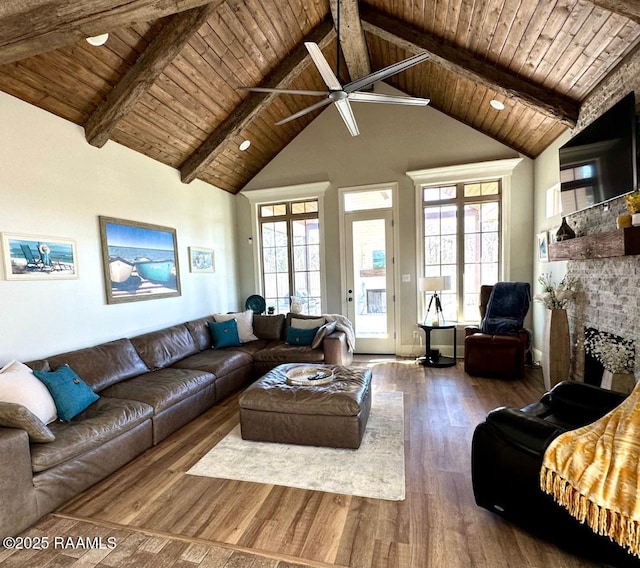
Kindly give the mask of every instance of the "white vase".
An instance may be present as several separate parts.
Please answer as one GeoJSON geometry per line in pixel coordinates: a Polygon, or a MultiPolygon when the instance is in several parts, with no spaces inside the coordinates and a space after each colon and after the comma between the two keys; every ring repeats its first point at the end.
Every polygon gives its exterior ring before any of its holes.
{"type": "Polygon", "coordinates": [[[614,372],[605,369],[603,373],[602,380],[600,386],[603,388],[623,393],[630,393],[635,386],[635,377],[632,373],[614,372]]]}
{"type": "Polygon", "coordinates": [[[552,309],[546,311],[545,317],[544,338],[544,343],[542,353],[542,369],[545,389],[548,390],[559,382],[569,379],[570,361],[570,344],[568,320],[566,309],[552,309]]]}
{"type": "Polygon", "coordinates": [[[290,310],[292,313],[297,314],[301,313],[303,308],[303,307],[299,297],[293,296],[291,299],[290,310]]]}
{"type": "Polygon", "coordinates": [[[632,216],[632,226],[640,226],[640,213],[634,213],[632,216]]]}

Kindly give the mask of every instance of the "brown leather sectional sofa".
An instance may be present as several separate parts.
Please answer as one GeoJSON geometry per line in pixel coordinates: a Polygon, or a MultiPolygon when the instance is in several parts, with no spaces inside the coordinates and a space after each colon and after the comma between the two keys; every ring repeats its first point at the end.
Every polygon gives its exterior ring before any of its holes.
{"type": "Polygon", "coordinates": [[[343,330],[326,336],[319,348],[289,345],[284,342],[289,316],[254,316],[254,332],[260,339],[232,347],[213,350],[208,324],[214,317],[206,317],[135,337],[122,339],[28,363],[33,369],[46,371],[67,363],[99,396],[99,400],[69,422],[56,421],[48,426],[55,436],[55,441],[44,443],[30,442],[27,431],[16,428],[0,428],[0,537],[15,536],[42,517],[135,458],[235,391],[243,387],[281,363],[302,362],[348,365],[352,359],[343,330]]]}

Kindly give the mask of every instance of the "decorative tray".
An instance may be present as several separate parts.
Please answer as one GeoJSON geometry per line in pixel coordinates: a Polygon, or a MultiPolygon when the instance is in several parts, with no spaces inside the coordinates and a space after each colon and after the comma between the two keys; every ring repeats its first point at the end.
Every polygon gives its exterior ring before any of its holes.
{"type": "Polygon", "coordinates": [[[286,372],[287,379],[286,380],[287,384],[295,386],[318,386],[330,383],[334,379],[333,371],[330,369],[317,367],[297,367],[286,372]]]}
{"type": "Polygon", "coordinates": [[[245,306],[246,309],[250,309],[256,314],[261,314],[265,311],[266,307],[266,301],[263,296],[257,295],[251,295],[246,299],[245,306]]]}

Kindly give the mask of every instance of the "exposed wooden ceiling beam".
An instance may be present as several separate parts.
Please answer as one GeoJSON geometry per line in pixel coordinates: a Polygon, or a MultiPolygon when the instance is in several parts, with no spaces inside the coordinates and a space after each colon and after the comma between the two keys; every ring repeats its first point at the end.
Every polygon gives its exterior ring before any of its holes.
{"type": "Polygon", "coordinates": [[[0,64],[5,64],[70,45],[88,37],[117,30],[130,25],[150,21],[205,5],[212,0],[1,0],[0,5],[0,64]]]}
{"type": "MultiPolygon", "coordinates": [[[[253,93],[232,111],[228,117],[201,145],[185,162],[180,169],[182,183],[189,183],[198,177],[216,158],[223,151],[226,141],[233,138],[249,124],[251,120],[263,110],[279,94],[253,93]]],[[[270,88],[287,88],[292,81],[310,64],[311,60],[302,41],[285,60],[264,79],[260,86],[270,88]]],[[[335,30],[329,20],[323,20],[303,41],[316,42],[322,49],[335,38],[335,30]]]]}
{"type": "Polygon", "coordinates": [[[428,51],[431,55],[430,61],[499,93],[504,97],[514,99],[572,128],[575,126],[578,117],[579,107],[577,102],[549,91],[540,86],[514,75],[491,64],[432,35],[388,16],[364,4],[360,8],[364,30],[374,34],[391,43],[413,53],[428,51]]]}
{"type": "Polygon", "coordinates": [[[630,19],[640,24],[640,0],[590,0],[594,5],[630,19]]]}
{"type": "Polygon", "coordinates": [[[84,125],[86,139],[93,146],[102,147],[109,139],[118,122],[130,112],[138,101],[143,96],[191,38],[202,26],[223,0],[217,0],[209,4],[183,12],[172,17],[116,86],[111,91],[103,103],[93,112],[84,125]]]}
{"type": "Polygon", "coordinates": [[[367,45],[361,23],[357,0],[340,0],[340,14],[338,17],[338,0],[330,0],[331,11],[336,29],[338,28],[338,21],[340,30],[340,43],[347,67],[351,80],[359,79],[371,73],[371,69],[367,45]]]}

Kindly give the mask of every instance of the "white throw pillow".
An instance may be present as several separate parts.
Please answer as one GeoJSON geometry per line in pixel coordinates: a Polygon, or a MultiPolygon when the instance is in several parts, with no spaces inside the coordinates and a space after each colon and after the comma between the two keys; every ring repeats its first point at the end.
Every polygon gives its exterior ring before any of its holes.
{"type": "Polygon", "coordinates": [[[0,401],[19,404],[25,407],[45,424],[49,424],[57,419],[57,413],[55,403],[47,387],[33,375],[33,371],[26,365],[14,360],[0,369],[0,401]]]}
{"type": "Polygon", "coordinates": [[[291,318],[291,327],[298,329],[309,329],[318,328],[324,325],[326,321],[324,317],[307,319],[295,318],[291,318]]]}
{"type": "Polygon", "coordinates": [[[214,318],[216,322],[222,322],[234,319],[237,321],[238,334],[240,343],[243,343],[251,341],[258,340],[258,338],[253,332],[253,311],[249,309],[243,312],[228,314],[214,314],[214,318]]]}

